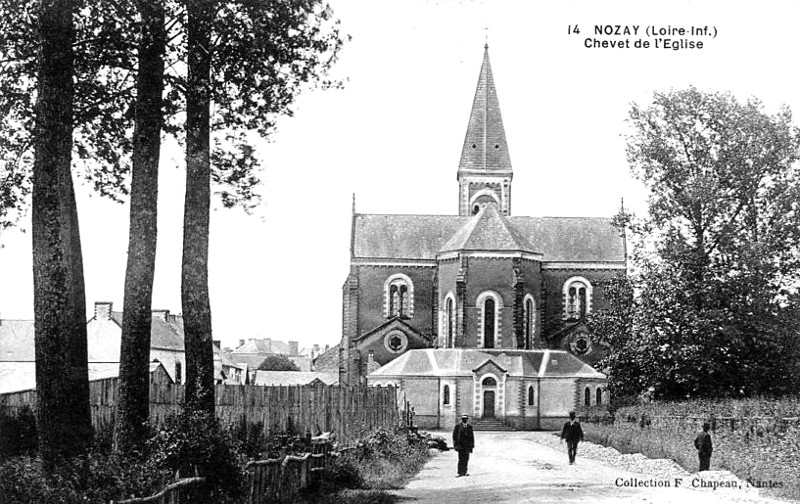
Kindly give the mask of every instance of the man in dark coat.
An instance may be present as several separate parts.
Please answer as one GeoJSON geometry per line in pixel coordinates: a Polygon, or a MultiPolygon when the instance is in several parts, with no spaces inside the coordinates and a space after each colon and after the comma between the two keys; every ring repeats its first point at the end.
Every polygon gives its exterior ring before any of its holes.
{"type": "Polygon", "coordinates": [[[577,446],[580,441],[583,441],[584,435],[580,423],[576,420],[576,416],[575,412],[570,412],[568,421],[564,424],[561,435],[561,440],[566,440],[568,449],[568,456],[570,465],[574,465],[577,450],[577,446]]]}
{"type": "Polygon", "coordinates": [[[468,422],[469,416],[465,414],[461,416],[461,422],[455,425],[452,436],[454,449],[458,452],[458,472],[457,477],[468,476],[468,465],[470,454],[474,447],[474,438],[473,427],[468,422]]]}
{"type": "Polygon", "coordinates": [[[703,429],[697,436],[694,441],[694,445],[698,451],[699,459],[699,471],[707,471],[710,467],[710,461],[713,449],[711,436],[709,432],[710,428],[710,424],[708,422],[704,422],[702,429],[703,429]]]}

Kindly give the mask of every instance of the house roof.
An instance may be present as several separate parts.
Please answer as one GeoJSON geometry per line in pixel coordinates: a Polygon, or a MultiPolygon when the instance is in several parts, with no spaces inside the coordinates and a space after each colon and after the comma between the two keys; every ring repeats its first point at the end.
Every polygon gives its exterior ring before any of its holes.
{"type": "Polygon", "coordinates": [[[314,365],[314,370],[317,372],[325,372],[338,373],[339,369],[339,345],[337,344],[321,354],[313,361],[314,365]]]}
{"type": "Polygon", "coordinates": [[[5,320],[0,320],[0,362],[35,362],[34,325],[34,320],[5,320]]]}
{"type": "Polygon", "coordinates": [[[610,218],[584,217],[503,217],[499,220],[487,219],[486,226],[479,226],[479,221],[487,214],[480,212],[474,216],[355,214],[354,220],[353,258],[380,259],[435,260],[438,252],[459,243],[476,247],[483,243],[492,244],[492,237],[481,238],[477,231],[490,234],[499,227],[506,237],[500,243],[506,243],[506,247],[519,247],[543,254],[542,262],[586,262],[625,261],[623,240],[618,230],[612,226],[610,218]]]}
{"type": "Polygon", "coordinates": [[[484,55],[462,151],[458,172],[469,171],[511,172],[511,164],[503,126],[498,97],[494,82],[488,51],[488,45],[486,45],[484,55]]]}
{"type": "Polygon", "coordinates": [[[509,376],[515,377],[548,378],[590,378],[603,379],[607,377],[566,351],[551,350],[453,349],[414,349],[407,352],[370,374],[369,378],[394,378],[414,376],[422,376],[441,377],[472,376],[473,371],[490,361],[494,362],[498,367],[507,370],[509,376]]]}
{"type": "Polygon", "coordinates": [[[463,250],[468,251],[510,251],[535,252],[533,247],[523,235],[509,222],[507,218],[501,215],[495,204],[487,204],[472,218],[467,221],[442,247],[438,252],[443,252],[463,250]]]}
{"type": "Polygon", "coordinates": [[[290,352],[290,347],[288,343],[267,338],[262,339],[249,339],[244,344],[233,350],[232,354],[275,354],[279,353],[288,355],[290,352]]]}
{"type": "Polygon", "coordinates": [[[338,384],[338,373],[326,372],[308,372],[286,371],[260,371],[256,371],[253,384],[258,385],[270,386],[283,385],[307,385],[318,379],[326,385],[333,385],[338,384]]]}
{"type": "MultiPolygon", "coordinates": [[[[157,314],[153,314],[151,320],[151,348],[156,348],[180,351],[184,351],[184,342],[183,319],[181,315],[171,315],[166,311],[158,311],[157,314]]],[[[115,311],[111,311],[111,319],[121,327],[122,327],[123,312],[115,311]]]]}

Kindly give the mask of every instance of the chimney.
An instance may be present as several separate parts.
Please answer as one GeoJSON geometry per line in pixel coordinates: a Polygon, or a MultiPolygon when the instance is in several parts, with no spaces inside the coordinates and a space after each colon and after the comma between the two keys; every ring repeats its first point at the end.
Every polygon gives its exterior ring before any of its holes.
{"type": "Polygon", "coordinates": [[[221,340],[212,340],[214,346],[215,346],[219,349],[221,349],[221,340]]]}
{"type": "Polygon", "coordinates": [[[102,302],[95,302],[95,318],[98,320],[110,320],[112,308],[112,302],[100,301],[102,302]]]}
{"type": "Polygon", "coordinates": [[[163,309],[153,309],[152,312],[152,316],[154,319],[157,318],[166,322],[168,320],[169,314],[169,310],[163,309]]]}
{"type": "Polygon", "coordinates": [[[289,350],[289,355],[298,355],[299,353],[299,345],[297,341],[290,341],[288,342],[289,350]]]}
{"type": "Polygon", "coordinates": [[[237,346],[241,347],[244,346],[245,342],[244,338],[239,340],[239,345],[237,346]]]}
{"type": "Polygon", "coordinates": [[[330,348],[329,349],[329,344],[326,344],[324,348],[324,352],[327,352],[330,348]]]}

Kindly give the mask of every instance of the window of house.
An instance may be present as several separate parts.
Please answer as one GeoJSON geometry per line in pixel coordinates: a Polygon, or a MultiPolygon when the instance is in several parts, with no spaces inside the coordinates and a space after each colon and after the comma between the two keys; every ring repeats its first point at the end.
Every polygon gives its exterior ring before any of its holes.
{"type": "Polygon", "coordinates": [[[528,390],[528,405],[531,406],[535,404],[535,394],[534,387],[529,385],[528,390]]]}
{"type": "Polygon", "coordinates": [[[591,391],[588,385],[585,389],[584,394],[584,405],[586,406],[590,406],[591,404],[591,391]]]}
{"type": "Polygon", "coordinates": [[[175,383],[178,384],[182,383],[182,364],[180,361],[176,361],[175,364],[175,383]]]}
{"type": "Polygon", "coordinates": [[[563,291],[564,303],[564,319],[579,319],[591,312],[592,291],[592,287],[588,280],[582,277],[573,277],[565,282],[563,291]]]}
{"type": "Polygon", "coordinates": [[[443,390],[443,397],[442,402],[445,406],[450,404],[450,390],[449,385],[444,385],[443,390]]]}
{"type": "Polygon", "coordinates": [[[409,318],[413,317],[413,284],[408,276],[403,274],[396,274],[391,276],[386,280],[384,288],[384,316],[388,318],[392,317],[409,318]]]}
{"type": "Polygon", "coordinates": [[[596,403],[597,405],[601,405],[602,403],[602,388],[598,387],[596,390],[596,403]]]}
{"type": "Polygon", "coordinates": [[[482,382],[482,385],[486,387],[493,387],[497,385],[496,381],[493,377],[489,376],[490,377],[486,377],[482,382]]]}

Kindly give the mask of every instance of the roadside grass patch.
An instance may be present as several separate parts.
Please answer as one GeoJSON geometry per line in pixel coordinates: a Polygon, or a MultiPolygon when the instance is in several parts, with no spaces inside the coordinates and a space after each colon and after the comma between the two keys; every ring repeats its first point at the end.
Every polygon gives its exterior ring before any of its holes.
{"type": "Polygon", "coordinates": [[[675,402],[653,402],[616,409],[614,422],[593,422],[587,417],[583,423],[586,440],[616,449],[622,453],[641,453],[650,458],[670,459],[693,474],[698,471],[698,457],[693,442],[704,420],[711,422],[714,447],[710,469],[726,470],[768,494],[785,499],[800,500],[800,475],[796,469],[800,464],[800,405],[797,398],[790,397],[782,399],[698,400],[675,402]]]}

